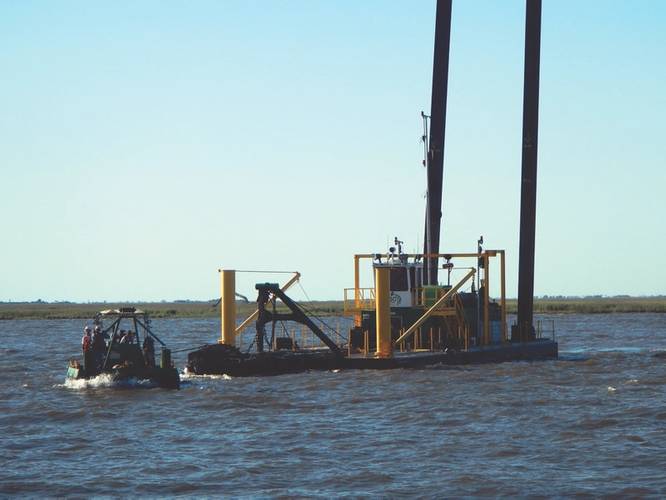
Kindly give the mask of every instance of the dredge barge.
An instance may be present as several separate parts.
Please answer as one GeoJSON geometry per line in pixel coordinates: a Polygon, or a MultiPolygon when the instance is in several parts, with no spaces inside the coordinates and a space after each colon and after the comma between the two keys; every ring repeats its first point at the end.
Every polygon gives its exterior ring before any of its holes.
{"type": "Polygon", "coordinates": [[[324,331],[323,325],[309,316],[306,310],[287,295],[286,290],[301,276],[297,273],[283,288],[275,283],[257,283],[257,311],[240,324],[236,322],[235,284],[236,270],[221,270],[222,291],[221,310],[222,333],[218,343],[205,346],[188,354],[187,370],[196,374],[225,374],[231,376],[273,375],[313,370],[413,368],[439,364],[464,364],[557,358],[558,348],[554,338],[546,338],[539,322],[530,339],[511,341],[507,330],[504,276],[504,250],[480,250],[476,253],[438,254],[447,273],[447,283],[442,285],[424,285],[424,254],[403,254],[397,237],[398,249],[392,246],[387,254],[359,254],[354,257],[355,286],[344,290],[344,314],[353,320],[353,325],[346,334],[335,332],[338,341],[324,331]],[[282,336],[276,333],[285,322],[300,324],[317,340],[318,347],[299,346],[295,336],[286,334],[287,330],[282,327],[282,336]],[[499,260],[499,280],[501,291],[499,300],[492,300],[489,294],[491,263],[499,260]],[[237,345],[237,339],[254,320],[255,331],[252,348],[244,352],[237,345]],[[373,287],[360,287],[361,264],[370,260],[373,273],[373,287]],[[278,312],[278,304],[285,308],[289,312],[278,312]],[[467,261],[469,266],[453,264],[467,261]]]}
{"type": "Polygon", "coordinates": [[[431,115],[422,114],[427,183],[424,249],[422,253],[407,254],[402,252],[402,242],[397,239],[387,254],[359,254],[354,257],[354,287],[345,291],[345,314],[354,320],[347,334],[334,332],[344,340],[335,341],[309,317],[304,308],[287,296],[286,291],[298,278],[298,274],[282,287],[274,283],[257,283],[257,311],[240,325],[236,324],[235,295],[235,270],[222,270],[221,338],[217,344],[205,346],[189,354],[187,368],[196,374],[265,375],[316,369],[382,369],[431,365],[550,359],[558,357],[558,346],[553,338],[544,338],[538,324],[534,328],[533,311],[540,42],[541,0],[527,0],[526,6],[520,233],[517,322],[508,333],[505,298],[505,252],[501,250],[483,250],[483,238],[479,239],[476,253],[440,253],[439,248],[442,200],[444,145],[452,0],[438,0],[436,13],[431,115]],[[319,339],[320,348],[299,347],[293,336],[275,336],[276,322],[292,321],[305,326],[319,339]],[[256,321],[254,351],[243,352],[236,345],[237,337],[252,321],[256,321]],[[360,261],[371,262],[373,277],[372,287],[360,287],[360,261]],[[494,288],[499,283],[499,296],[495,301],[490,298],[491,275],[494,288]],[[439,271],[447,273],[446,283],[439,283],[439,271]],[[278,312],[278,300],[289,312],[278,312]],[[265,330],[271,324],[270,340],[265,330]]]}

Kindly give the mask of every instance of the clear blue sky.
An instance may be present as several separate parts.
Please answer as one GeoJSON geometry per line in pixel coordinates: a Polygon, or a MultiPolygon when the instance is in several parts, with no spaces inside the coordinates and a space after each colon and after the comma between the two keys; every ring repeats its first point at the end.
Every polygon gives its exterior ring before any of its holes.
{"type": "MultiPolygon", "coordinates": [[[[429,109],[435,2],[341,1],[236,1],[49,2],[9,1],[0,3],[0,214],[0,300],[142,300],[216,297],[218,293],[218,268],[300,270],[304,288],[312,299],[338,299],[353,282],[352,254],[384,251],[387,239],[398,235],[412,252],[422,242],[424,201],[420,111],[429,109]]],[[[664,122],[666,111],[666,1],[543,1],[540,130],[535,294],[665,294],[666,272],[662,265],[666,184],[664,122]]],[[[520,173],[524,23],[524,1],[454,1],[446,145],[442,250],[471,252],[480,233],[490,247],[508,250],[508,295],[516,296],[520,173]]],[[[239,278],[239,292],[251,293],[250,277],[239,278]]]]}

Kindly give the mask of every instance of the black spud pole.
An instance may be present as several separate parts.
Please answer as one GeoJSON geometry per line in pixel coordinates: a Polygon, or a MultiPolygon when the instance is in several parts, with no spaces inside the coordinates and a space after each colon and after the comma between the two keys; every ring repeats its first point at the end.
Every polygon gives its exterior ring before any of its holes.
{"type": "Polygon", "coordinates": [[[533,322],[534,268],[536,210],[538,121],[540,48],[542,0],[526,0],[525,52],[523,120],[522,163],[519,263],[517,328],[512,331],[512,341],[525,341],[535,338],[533,322]]]}

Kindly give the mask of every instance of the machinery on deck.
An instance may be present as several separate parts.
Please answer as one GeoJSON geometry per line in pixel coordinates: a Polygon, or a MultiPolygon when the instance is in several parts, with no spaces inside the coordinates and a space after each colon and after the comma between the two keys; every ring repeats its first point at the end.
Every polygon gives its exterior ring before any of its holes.
{"type": "Polygon", "coordinates": [[[395,247],[390,247],[387,254],[357,254],[354,259],[355,286],[344,290],[344,314],[354,317],[354,326],[350,333],[350,352],[367,352],[376,350],[376,290],[377,271],[385,270],[389,279],[391,344],[402,352],[418,350],[436,351],[450,349],[460,350],[478,346],[496,345],[507,341],[504,263],[505,255],[504,250],[484,250],[479,242],[478,253],[458,253],[428,255],[430,261],[443,260],[442,268],[447,274],[446,284],[427,284],[424,254],[406,254],[402,252],[402,242],[395,237],[395,247]],[[489,289],[491,270],[491,261],[499,259],[499,274],[500,292],[499,303],[490,298],[489,289]],[[362,261],[372,261],[374,286],[370,288],[359,287],[362,261]],[[456,266],[453,259],[462,261],[468,265],[456,266]]]}
{"type": "Polygon", "coordinates": [[[339,368],[344,355],[341,349],[306,313],[303,309],[284,292],[294,280],[282,288],[276,283],[258,283],[255,287],[258,293],[257,302],[257,311],[237,327],[235,323],[235,300],[228,300],[236,295],[233,289],[235,282],[235,271],[223,270],[221,274],[222,278],[222,337],[218,343],[204,346],[188,354],[187,371],[196,374],[225,374],[231,376],[273,375],[319,369],[332,369],[339,368]],[[276,326],[277,322],[293,322],[303,325],[325,346],[321,348],[301,348],[292,336],[276,336],[276,326]],[[244,353],[236,345],[236,338],[249,323],[248,319],[256,319],[255,324],[256,333],[253,342],[244,353]],[[278,312],[277,307],[278,299],[289,312],[278,312]],[[267,331],[267,325],[271,325],[269,337],[267,331]]]}
{"type": "Polygon", "coordinates": [[[263,352],[263,346],[266,339],[265,325],[270,322],[273,326],[270,345],[274,345],[276,350],[287,348],[296,348],[290,338],[286,337],[279,339],[275,337],[275,324],[279,321],[293,321],[305,325],[337,356],[342,356],[340,349],[305,313],[302,308],[282,291],[278,284],[270,283],[256,284],[258,292],[258,316],[256,324],[257,336],[256,335],[257,352],[263,352]],[[276,308],[278,299],[289,309],[290,313],[277,313],[276,308]],[[270,303],[272,307],[272,311],[267,310],[266,306],[270,303]]]}

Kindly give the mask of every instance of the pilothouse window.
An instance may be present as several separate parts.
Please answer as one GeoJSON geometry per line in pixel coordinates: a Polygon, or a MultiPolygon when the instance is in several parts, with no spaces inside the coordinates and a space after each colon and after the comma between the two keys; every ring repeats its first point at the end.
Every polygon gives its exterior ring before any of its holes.
{"type": "Polygon", "coordinates": [[[406,268],[392,268],[390,274],[390,291],[409,291],[409,281],[406,268]]]}

